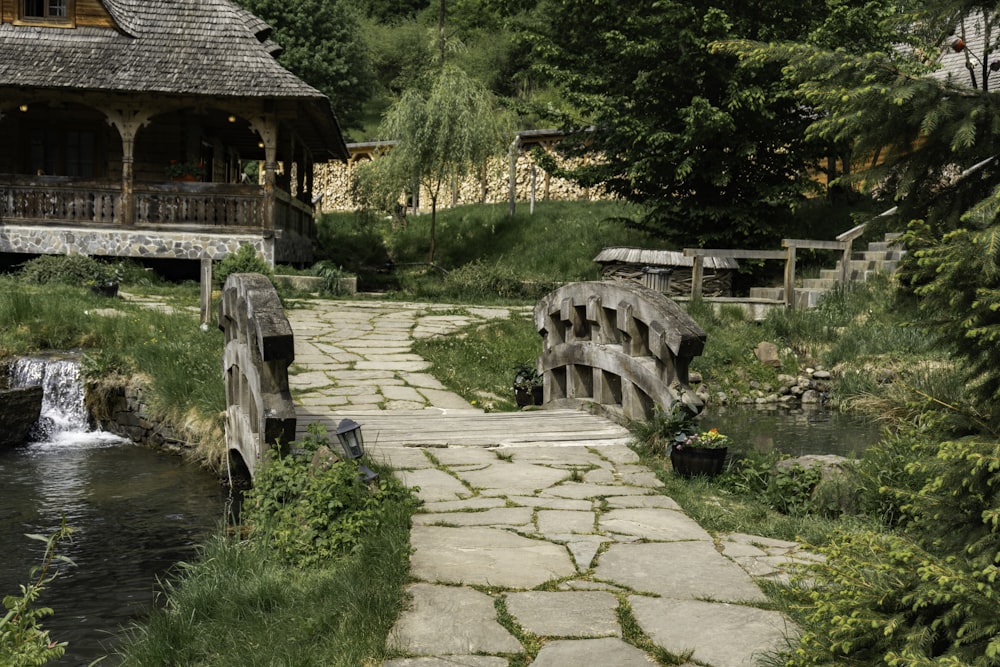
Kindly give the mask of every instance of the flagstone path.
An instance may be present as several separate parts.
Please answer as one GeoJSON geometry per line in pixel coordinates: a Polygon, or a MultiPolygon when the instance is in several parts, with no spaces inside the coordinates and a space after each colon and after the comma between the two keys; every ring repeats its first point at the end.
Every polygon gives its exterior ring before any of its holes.
{"type": "Polygon", "coordinates": [[[657,664],[655,657],[635,644],[637,635],[676,658],[671,664],[747,667],[786,642],[796,629],[780,613],[760,608],[766,599],[754,580],[786,577],[788,564],[812,558],[795,544],[748,535],[710,535],[658,489],[662,484],[627,446],[626,430],[588,413],[562,410],[491,414],[450,392],[426,372],[429,364],[411,351],[414,338],[451,334],[466,324],[529,314],[527,309],[471,308],[424,304],[314,300],[287,311],[295,335],[296,359],[289,378],[302,430],[310,421],[323,421],[332,430],[343,417],[360,422],[371,456],[388,462],[425,503],[412,521],[409,602],[390,635],[389,647],[402,657],[385,662],[385,667],[503,667],[528,646],[539,647],[531,666],[625,667],[657,664]]]}

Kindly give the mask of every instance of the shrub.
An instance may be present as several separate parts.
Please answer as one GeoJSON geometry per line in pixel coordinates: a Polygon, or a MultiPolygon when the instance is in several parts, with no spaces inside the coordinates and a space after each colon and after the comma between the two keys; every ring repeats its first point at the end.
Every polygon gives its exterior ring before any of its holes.
{"type": "Polygon", "coordinates": [[[898,507],[906,516],[904,533],[885,534],[868,531],[840,534],[823,552],[827,561],[811,567],[799,592],[807,610],[800,620],[804,627],[799,646],[786,656],[787,667],[838,664],[931,665],[997,665],[1000,654],[1000,596],[996,584],[1000,560],[1000,444],[993,439],[973,437],[942,443],[934,454],[913,460],[905,469],[904,487],[898,490],[898,507]]]}
{"type": "Polygon", "coordinates": [[[106,264],[86,255],[42,255],[21,265],[19,276],[22,281],[30,284],[43,285],[51,284],[84,285],[107,274],[108,268],[106,264]]]}
{"type": "Polygon", "coordinates": [[[219,285],[224,285],[228,276],[234,273],[259,273],[270,277],[273,272],[270,266],[251,244],[242,244],[238,251],[227,256],[215,265],[214,272],[215,280],[219,285]]]}
{"type": "Polygon", "coordinates": [[[328,296],[344,296],[350,293],[344,283],[345,279],[352,275],[331,261],[321,261],[314,265],[312,271],[314,274],[322,279],[319,291],[321,295],[328,296]]]}
{"type": "Polygon", "coordinates": [[[246,495],[243,507],[243,522],[259,532],[278,557],[296,566],[305,567],[345,555],[359,544],[363,536],[379,525],[383,505],[390,501],[401,502],[409,498],[409,492],[397,481],[391,477],[380,480],[371,486],[363,484],[357,461],[345,460],[311,467],[308,455],[329,444],[323,427],[311,424],[307,438],[296,444],[305,454],[276,455],[255,475],[254,486],[246,495]]]}

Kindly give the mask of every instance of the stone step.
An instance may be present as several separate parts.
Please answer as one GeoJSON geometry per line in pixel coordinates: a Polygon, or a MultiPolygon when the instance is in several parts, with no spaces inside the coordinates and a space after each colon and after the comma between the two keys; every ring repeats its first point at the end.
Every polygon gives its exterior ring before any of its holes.
{"type": "Polygon", "coordinates": [[[822,278],[803,278],[800,284],[801,288],[808,289],[827,290],[834,289],[838,283],[838,279],[836,278],[820,277],[822,278]]]}
{"type": "MultiPolygon", "coordinates": [[[[797,287],[795,291],[795,302],[794,306],[797,308],[812,308],[816,306],[823,295],[830,290],[824,289],[800,288],[797,287]]],[[[750,291],[750,298],[780,300],[784,300],[784,289],[781,287],[773,288],[753,287],[750,291]]]]}

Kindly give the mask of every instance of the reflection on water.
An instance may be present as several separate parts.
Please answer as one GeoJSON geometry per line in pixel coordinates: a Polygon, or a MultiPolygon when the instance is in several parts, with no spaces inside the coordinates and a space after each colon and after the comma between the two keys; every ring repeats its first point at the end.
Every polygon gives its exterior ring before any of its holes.
{"type": "Polygon", "coordinates": [[[722,406],[709,408],[701,422],[706,428],[716,427],[722,432],[732,437],[737,447],[751,447],[762,452],[777,451],[794,456],[813,454],[835,454],[848,457],[857,456],[879,441],[880,425],[872,420],[827,409],[770,410],[753,407],[722,406]]]}
{"type": "MultiPolygon", "coordinates": [[[[73,559],[77,566],[67,567],[43,595],[42,604],[53,608],[56,614],[42,621],[55,641],[69,641],[66,656],[54,665],[84,665],[106,653],[118,628],[144,616],[153,604],[158,580],[178,561],[195,557],[195,546],[221,522],[225,497],[216,477],[173,456],[138,446],[106,433],[65,432],[53,434],[45,441],[0,453],[0,488],[4,496],[0,508],[0,544],[4,545],[5,568],[0,569],[0,595],[14,594],[27,579],[28,570],[39,562],[45,546],[23,536],[27,533],[50,534],[60,525],[62,515],[75,530],[72,544],[64,543],[59,551],[73,559]]],[[[114,664],[113,659],[101,662],[101,666],[114,664]]]]}

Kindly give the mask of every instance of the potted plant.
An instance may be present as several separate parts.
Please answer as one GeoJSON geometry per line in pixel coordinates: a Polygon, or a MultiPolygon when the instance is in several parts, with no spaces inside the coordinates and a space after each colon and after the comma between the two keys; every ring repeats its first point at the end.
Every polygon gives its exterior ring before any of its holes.
{"type": "Polygon", "coordinates": [[[729,437],[719,432],[716,427],[705,431],[691,433],[679,432],[671,446],[670,457],[673,468],[681,476],[689,478],[694,476],[703,475],[711,477],[719,474],[722,470],[731,440],[729,437]]]}
{"type": "Polygon", "coordinates": [[[98,262],[98,266],[94,270],[92,278],[86,282],[91,291],[97,294],[108,297],[113,297],[117,296],[122,275],[121,269],[120,265],[98,262]]]}
{"type": "Polygon", "coordinates": [[[523,363],[516,368],[513,383],[516,403],[520,407],[535,405],[542,405],[544,390],[543,376],[539,374],[536,368],[523,363]]]}
{"type": "Polygon", "coordinates": [[[172,159],[166,168],[166,174],[171,180],[178,181],[201,181],[204,175],[204,165],[202,161],[196,163],[192,162],[180,162],[172,159]]]}

